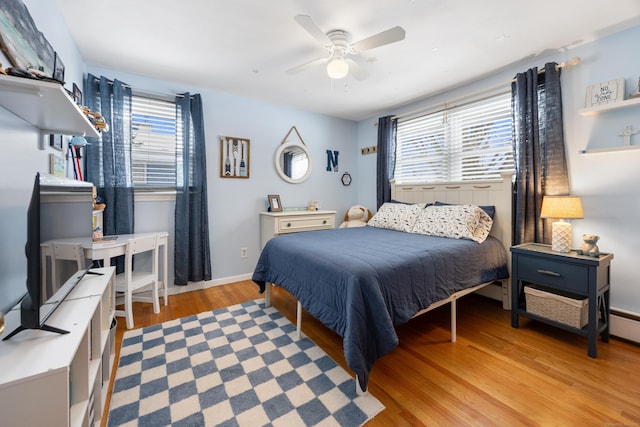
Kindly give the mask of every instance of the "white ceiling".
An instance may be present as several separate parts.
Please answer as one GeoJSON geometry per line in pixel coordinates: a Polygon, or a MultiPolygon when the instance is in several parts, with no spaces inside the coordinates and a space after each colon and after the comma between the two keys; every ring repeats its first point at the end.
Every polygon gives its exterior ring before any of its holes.
{"type": "MultiPolygon", "coordinates": [[[[56,0],[85,61],[89,64],[141,75],[288,105],[302,109],[352,120],[360,120],[476,79],[490,72],[589,41],[632,26],[640,25],[640,0],[286,0],[117,0],[101,1],[79,0],[56,0]],[[345,80],[330,81],[322,64],[295,75],[286,74],[286,70],[324,55],[326,51],[293,19],[296,14],[308,14],[323,31],[338,29],[349,31],[354,42],[398,25],[406,30],[405,40],[361,53],[358,58],[370,77],[360,82],[349,75],[345,80]]],[[[629,46],[629,54],[637,54],[637,46],[629,46]]]]}

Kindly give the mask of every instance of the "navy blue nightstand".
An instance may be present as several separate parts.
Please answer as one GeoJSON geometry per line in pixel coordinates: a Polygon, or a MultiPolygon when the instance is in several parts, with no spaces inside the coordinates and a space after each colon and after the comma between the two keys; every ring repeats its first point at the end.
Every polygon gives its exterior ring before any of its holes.
{"type": "Polygon", "coordinates": [[[512,327],[519,328],[519,316],[523,315],[588,337],[588,355],[597,358],[597,339],[600,334],[603,343],[609,341],[610,281],[610,264],[614,254],[609,253],[594,257],[580,255],[575,251],[565,253],[553,252],[550,245],[526,243],[511,247],[512,257],[512,327]],[[524,293],[524,284],[534,284],[543,286],[547,289],[570,293],[588,298],[588,324],[582,328],[573,327],[527,311],[524,293]]]}

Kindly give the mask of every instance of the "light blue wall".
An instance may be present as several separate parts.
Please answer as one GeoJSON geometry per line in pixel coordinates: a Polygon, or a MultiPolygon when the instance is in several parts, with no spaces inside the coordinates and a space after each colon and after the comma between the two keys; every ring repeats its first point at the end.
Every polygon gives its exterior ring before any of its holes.
{"type": "MultiPolygon", "coordinates": [[[[73,81],[82,88],[82,73],[90,73],[119,79],[142,91],[172,94],[183,92],[201,93],[203,98],[207,147],[208,198],[213,284],[224,283],[247,277],[253,270],[258,259],[260,245],[259,212],[266,210],[266,194],[279,194],[285,208],[307,206],[311,200],[320,200],[321,208],[338,211],[336,223],[341,223],[342,214],[357,201],[357,154],[356,150],[357,130],[356,123],[257,100],[172,82],[161,81],[112,70],[85,66],[72,40],[54,3],[35,0],[24,0],[39,28],[60,54],[66,66],[66,88],[71,89],[73,81]],[[277,175],[274,164],[275,151],[292,126],[296,126],[311,153],[313,170],[310,178],[302,184],[288,184],[277,175]],[[250,179],[220,179],[220,138],[221,134],[251,139],[250,179]],[[326,150],[339,151],[339,172],[328,172],[326,150]],[[343,171],[351,171],[355,183],[345,188],[340,181],[343,171]],[[248,259],[240,258],[240,247],[248,248],[248,259]]],[[[11,285],[0,284],[0,310],[13,304],[25,292],[26,262],[23,249],[26,238],[26,210],[34,176],[37,171],[48,172],[48,154],[53,151],[47,147],[42,151],[38,150],[38,130],[0,108],[0,133],[5,154],[1,175],[0,192],[0,278],[11,285]]],[[[136,201],[135,231],[167,230],[173,235],[174,200],[136,201]]],[[[170,284],[173,276],[173,241],[171,237],[169,249],[170,284]]],[[[9,64],[5,57],[2,64],[9,64]]]]}
{"type": "MultiPolygon", "coordinates": [[[[578,154],[584,148],[608,147],[622,145],[622,137],[616,135],[629,125],[640,130],[640,105],[589,117],[579,115],[577,110],[584,108],[586,86],[622,77],[626,83],[626,94],[637,89],[640,76],[640,55],[636,54],[640,33],[639,26],[554,55],[537,59],[533,62],[501,71],[494,76],[396,110],[384,112],[358,123],[358,149],[376,144],[376,134],[374,122],[381,116],[406,112],[480,90],[511,79],[519,72],[534,66],[542,67],[546,62],[554,61],[560,63],[576,56],[582,57],[581,65],[562,72],[563,108],[566,146],[572,194],[581,195],[585,218],[572,221],[574,246],[580,246],[584,232],[601,236],[599,247],[602,252],[613,252],[611,302],[613,307],[640,313],[640,280],[635,266],[637,256],[640,252],[640,229],[637,224],[640,208],[640,149],[636,150],[595,154],[578,154]]],[[[358,203],[375,207],[375,188],[371,188],[367,182],[375,183],[375,155],[367,155],[358,157],[358,203]]],[[[640,146],[640,133],[632,138],[632,143],[640,146]]]]}
{"type": "MultiPolygon", "coordinates": [[[[47,147],[43,150],[38,150],[39,138],[39,131],[3,108],[0,108],[0,147],[2,147],[2,168],[0,168],[0,312],[15,304],[26,291],[26,262],[24,247],[26,240],[26,213],[36,172],[40,171],[49,172],[49,153],[63,154],[47,147]]],[[[54,2],[45,1],[25,0],[26,4],[39,29],[44,32],[45,36],[64,61],[66,86],[70,90],[74,81],[81,86],[84,63],[65,26],[59,24],[64,21],[54,2]]],[[[3,68],[11,65],[0,51],[0,58],[3,68]]]]}
{"type": "MultiPolygon", "coordinates": [[[[132,75],[114,70],[88,67],[88,73],[120,79],[138,90],[164,93],[199,92],[203,98],[206,138],[210,236],[213,278],[225,280],[252,272],[258,259],[260,245],[259,212],[266,210],[266,194],[279,194],[285,208],[307,206],[311,200],[319,200],[323,209],[336,210],[341,218],[343,212],[356,201],[356,186],[343,187],[340,180],[343,171],[356,171],[356,123],[230,94],[132,75]],[[312,155],[312,175],[302,184],[289,184],[278,176],[274,164],[275,152],[289,130],[295,125],[312,155]],[[220,178],[220,146],[219,137],[225,135],[250,139],[250,179],[220,178]],[[326,172],[326,150],[339,150],[339,172],[326,172]],[[248,259],[240,258],[240,247],[248,248],[248,259]]],[[[159,229],[173,230],[173,203],[139,202],[136,206],[136,231],[159,229]]],[[[294,132],[288,139],[297,139],[294,132]]]]}
{"type": "MultiPolygon", "coordinates": [[[[393,111],[383,111],[371,118],[355,123],[234,95],[102,69],[85,66],[65,27],[54,2],[38,0],[24,0],[39,28],[62,57],[66,67],[67,89],[74,81],[80,86],[83,71],[118,78],[141,90],[166,93],[189,91],[201,93],[204,99],[208,171],[210,230],[214,282],[221,283],[243,276],[253,271],[259,250],[259,227],[258,212],[264,209],[267,194],[280,194],[284,206],[305,206],[310,200],[319,199],[323,208],[338,211],[337,222],[348,207],[357,202],[375,210],[375,182],[376,154],[360,155],[360,148],[376,144],[377,130],[374,124],[378,117],[388,114],[397,114],[465,94],[511,79],[519,71],[551,61],[561,62],[578,55],[584,60],[579,66],[564,72],[562,76],[566,141],[572,193],[582,196],[586,219],[573,221],[575,242],[579,242],[583,232],[601,235],[600,249],[615,254],[612,270],[612,306],[640,313],[640,285],[634,266],[635,255],[640,252],[640,234],[635,224],[640,208],[640,151],[579,155],[579,149],[621,144],[622,139],[616,135],[628,124],[640,129],[640,106],[587,118],[576,112],[583,106],[586,85],[624,76],[628,88],[635,86],[640,75],[640,56],[634,54],[640,35],[638,27],[556,55],[538,59],[534,62],[498,72],[495,76],[393,111]],[[276,148],[292,125],[297,127],[312,153],[314,163],[312,177],[303,184],[288,184],[276,175],[273,159],[276,148]],[[219,179],[220,152],[218,138],[221,134],[251,139],[251,178],[247,180],[219,179]],[[327,149],[340,151],[340,173],[325,172],[327,149]],[[355,181],[350,187],[342,187],[340,177],[344,171],[350,171],[355,181]],[[242,260],[239,255],[240,247],[248,247],[249,257],[242,260]]],[[[38,150],[38,131],[0,107],[0,137],[4,152],[0,185],[0,310],[11,304],[24,292],[26,263],[23,252],[26,235],[26,209],[35,171],[48,171],[48,156],[52,149],[38,150]]],[[[153,201],[136,203],[136,230],[173,229],[173,201],[153,201]]],[[[5,67],[9,63],[0,53],[0,59],[5,67]]],[[[634,142],[640,145],[640,136],[634,136],[634,142]]],[[[173,265],[170,245],[170,272],[173,265]]]]}

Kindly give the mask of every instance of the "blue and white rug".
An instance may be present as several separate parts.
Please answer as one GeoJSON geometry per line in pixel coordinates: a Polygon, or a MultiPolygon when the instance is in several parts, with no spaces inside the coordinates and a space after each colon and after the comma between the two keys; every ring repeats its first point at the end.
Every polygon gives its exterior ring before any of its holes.
{"type": "Polygon", "coordinates": [[[273,307],[265,308],[261,299],[132,331],[125,331],[111,399],[108,426],[333,426],[360,426],[384,409],[383,405],[370,394],[357,396],[354,379],[309,338],[297,340],[295,326],[273,307]]]}

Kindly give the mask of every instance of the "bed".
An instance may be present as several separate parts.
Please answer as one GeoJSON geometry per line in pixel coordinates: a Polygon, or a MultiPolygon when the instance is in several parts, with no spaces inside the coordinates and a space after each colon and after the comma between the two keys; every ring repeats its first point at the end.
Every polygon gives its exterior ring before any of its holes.
{"type": "MultiPolygon", "coordinates": [[[[360,389],[366,391],[369,375],[375,361],[399,345],[395,327],[427,311],[447,303],[451,304],[452,341],[455,341],[456,300],[467,293],[483,290],[486,295],[503,301],[503,307],[509,308],[509,247],[511,243],[511,206],[512,196],[511,175],[505,175],[499,180],[452,183],[397,185],[392,181],[392,200],[402,203],[381,208],[377,215],[384,219],[385,209],[425,213],[424,203],[435,203],[491,207],[495,210],[489,236],[478,242],[467,239],[441,237],[412,232],[396,227],[373,226],[316,231],[279,236],[267,242],[261,254],[252,278],[265,293],[266,303],[270,304],[270,284],[281,286],[298,300],[298,331],[300,331],[301,307],[343,337],[344,354],[348,366],[355,373],[360,389]]],[[[439,210],[457,210],[463,207],[443,207],[439,210]]],[[[475,216],[479,208],[469,207],[475,216]]],[[[484,211],[477,214],[486,217],[484,211]]],[[[430,209],[431,213],[441,211],[430,209]]]]}

